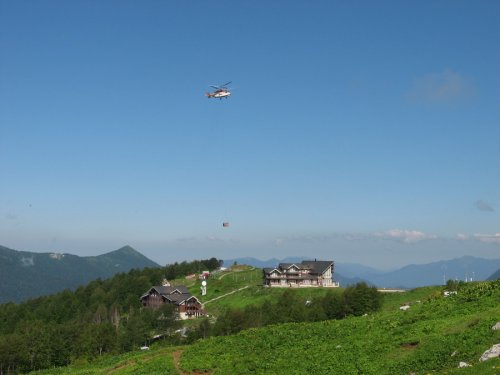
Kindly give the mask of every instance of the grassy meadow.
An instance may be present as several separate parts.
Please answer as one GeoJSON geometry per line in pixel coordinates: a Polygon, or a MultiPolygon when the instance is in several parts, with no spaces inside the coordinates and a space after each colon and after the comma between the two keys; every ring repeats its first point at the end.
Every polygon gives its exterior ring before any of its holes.
{"type": "MultiPolygon", "coordinates": [[[[445,298],[442,293],[444,287],[424,287],[401,293],[386,293],[381,311],[370,315],[311,323],[288,323],[247,330],[231,336],[210,337],[185,346],[175,347],[164,347],[152,345],[151,350],[143,352],[138,351],[114,357],[107,356],[91,363],[76,363],[66,368],[41,371],[36,374],[168,374],[200,373],[221,374],[299,374],[312,373],[335,374],[403,374],[466,374],[487,375],[500,374],[500,358],[479,363],[480,355],[494,344],[500,343],[500,332],[490,329],[500,319],[500,281],[468,283],[461,286],[457,295],[445,298]],[[399,307],[405,304],[411,305],[409,310],[401,311],[399,307]],[[471,365],[466,368],[457,368],[462,361],[471,365]],[[178,353],[175,361],[173,353],[178,353]]],[[[205,303],[209,314],[216,317],[227,307],[244,307],[272,300],[283,293],[284,289],[265,288],[261,286],[261,270],[248,267],[240,267],[212,276],[208,281],[208,294],[201,298],[198,281],[191,281],[190,290],[205,303]],[[232,294],[227,294],[243,287],[247,287],[232,294]]],[[[292,289],[305,301],[321,297],[328,290],[319,288],[292,289]]]]}
{"type": "Polygon", "coordinates": [[[36,375],[99,375],[103,374],[126,375],[153,375],[157,374],[168,375],[178,375],[179,373],[174,364],[174,353],[177,348],[173,347],[154,347],[147,351],[137,351],[116,356],[103,356],[103,357],[91,362],[80,360],[70,366],[48,369],[30,373],[36,375]]]}
{"type": "Polygon", "coordinates": [[[500,319],[500,281],[488,283],[476,283],[465,285],[457,296],[443,298],[440,287],[417,289],[406,293],[386,295],[383,310],[373,315],[313,323],[291,323],[247,330],[232,336],[210,338],[191,345],[183,353],[181,365],[186,371],[211,371],[215,374],[292,374],[315,373],[342,374],[418,374],[441,373],[480,374],[500,374],[500,358],[482,363],[478,361],[482,353],[493,345],[500,342],[500,331],[494,331],[490,328],[500,319]],[[412,307],[407,311],[399,311],[399,305],[408,303],[412,307]],[[472,366],[464,369],[456,369],[461,361],[468,363],[472,366]]]}
{"type": "MultiPolygon", "coordinates": [[[[234,266],[227,270],[213,275],[207,280],[207,295],[202,297],[200,287],[200,281],[196,280],[177,279],[171,282],[172,285],[182,284],[187,285],[191,293],[195,296],[203,303],[208,314],[217,316],[224,308],[243,308],[249,305],[260,304],[266,301],[271,301],[276,297],[282,294],[285,289],[277,288],[266,288],[262,287],[262,269],[241,265],[239,266],[234,266]]],[[[322,288],[298,288],[293,291],[306,300],[311,300],[316,296],[322,296],[330,289],[322,288]]]]}

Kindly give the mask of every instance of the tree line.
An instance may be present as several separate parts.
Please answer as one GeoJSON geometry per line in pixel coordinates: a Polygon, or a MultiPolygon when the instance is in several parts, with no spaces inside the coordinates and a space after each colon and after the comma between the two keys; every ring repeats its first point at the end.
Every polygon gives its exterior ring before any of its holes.
{"type": "MultiPolygon", "coordinates": [[[[167,305],[157,310],[146,309],[142,308],[139,297],[154,285],[158,285],[163,278],[174,279],[196,272],[200,269],[211,271],[219,267],[221,261],[214,258],[189,262],[175,263],[162,268],[149,268],[141,270],[132,270],[127,273],[120,273],[107,280],[98,279],[78,288],[74,291],[68,290],[52,295],[29,300],[20,304],[10,303],[0,305],[0,375],[25,372],[57,366],[65,366],[76,358],[92,358],[108,353],[120,353],[136,349],[145,344],[155,334],[164,334],[176,329],[178,325],[172,306],[167,305]]],[[[175,336],[165,335],[166,340],[176,340],[175,336]]]]}
{"type": "Polygon", "coordinates": [[[267,325],[294,322],[311,322],[335,319],[343,319],[349,316],[359,316],[379,310],[382,304],[382,296],[375,287],[370,287],[363,282],[343,289],[329,290],[324,297],[318,297],[313,300],[305,300],[292,289],[288,289],[273,302],[267,301],[260,305],[250,305],[244,308],[227,308],[215,322],[211,324],[208,319],[204,319],[196,330],[191,333],[192,339],[205,338],[209,336],[230,335],[245,329],[262,327],[267,325]]]}
{"type": "Polygon", "coordinates": [[[196,260],[189,262],[184,261],[180,263],[176,262],[166,267],[165,274],[166,278],[170,280],[175,279],[179,277],[183,277],[187,275],[196,273],[200,273],[205,270],[211,271],[216,269],[222,266],[224,260],[219,260],[215,258],[211,258],[207,260],[196,260]]]}

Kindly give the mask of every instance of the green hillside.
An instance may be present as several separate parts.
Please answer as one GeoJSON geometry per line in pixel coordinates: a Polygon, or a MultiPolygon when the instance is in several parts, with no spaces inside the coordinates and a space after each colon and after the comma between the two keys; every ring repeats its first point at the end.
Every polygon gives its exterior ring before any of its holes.
{"type": "MultiPolygon", "coordinates": [[[[211,315],[217,316],[227,308],[244,308],[248,306],[261,304],[267,301],[273,301],[278,297],[282,295],[287,288],[262,288],[263,278],[262,269],[243,265],[228,268],[226,271],[216,273],[210,276],[207,282],[207,296],[201,296],[200,282],[196,280],[177,279],[172,281],[172,284],[180,284],[187,285],[191,293],[197,297],[201,302],[205,304],[205,310],[211,315]]],[[[306,300],[325,295],[327,291],[332,289],[320,288],[301,288],[294,290],[294,293],[306,300]]]]}
{"type": "MultiPolygon", "coordinates": [[[[66,368],[42,371],[36,374],[168,374],[195,373],[230,374],[302,374],[307,373],[344,374],[474,374],[479,375],[500,374],[500,358],[482,362],[478,361],[482,353],[494,344],[500,343],[500,331],[495,331],[490,328],[500,320],[500,281],[463,284],[458,286],[458,294],[447,298],[442,295],[443,287],[425,287],[406,292],[385,295],[382,310],[371,315],[311,323],[288,323],[246,330],[235,335],[216,337],[200,340],[191,345],[173,348],[152,346],[149,352],[134,352],[115,357],[106,356],[89,364],[74,364],[66,368]],[[177,369],[173,357],[174,352],[182,353],[177,369]],[[410,310],[402,311],[398,308],[404,304],[410,304],[410,310]],[[472,365],[466,368],[457,368],[462,361],[472,365]]],[[[218,292],[221,296],[232,287],[222,282],[229,274],[220,280],[216,275],[208,283],[214,287],[213,296],[207,295],[206,300],[212,299],[212,311],[221,311],[226,307],[242,307],[275,298],[284,293],[284,289],[270,289],[253,286],[213,301],[218,292]]],[[[319,298],[323,289],[296,289],[295,292],[305,299],[319,298]]],[[[255,270],[238,270],[240,276],[250,276],[255,270]]],[[[193,281],[192,288],[198,288],[193,281]]]]}
{"type": "Polygon", "coordinates": [[[77,375],[98,375],[103,374],[126,375],[150,375],[148,374],[176,375],[180,373],[174,364],[174,353],[178,350],[174,347],[159,347],[146,351],[138,352],[138,351],[111,357],[111,356],[104,357],[90,363],[82,361],[69,367],[52,368],[48,370],[38,371],[29,373],[35,375],[64,375],[68,374],[77,375]]]}
{"type": "Polygon", "coordinates": [[[260,374],[293,374],[316,373],[341,374],[415,374],[440,373],[480,374],[500,374],[500,358],[483,363],[477,362],[482,353],[494,344],[500,343],[500,332],[490,329],[500,318],[500,282],[464,284],[456,296],[445,298],[441,295],[441,287],[418,289],[408,293],[387,296],[383,311],[374,315],[311,323],[292,323],[247,330],[233,336],[215,337],[200,341],[187,348],[182,355],[181,366],[187,371],[213,371],[217,374],[253,373],[260,374]],[[473,367],[457,370],[460,361],[468,362],[473,367]],[[411,306],[408,311],[400,311],[400,304],[409,302],[411,306]]]}

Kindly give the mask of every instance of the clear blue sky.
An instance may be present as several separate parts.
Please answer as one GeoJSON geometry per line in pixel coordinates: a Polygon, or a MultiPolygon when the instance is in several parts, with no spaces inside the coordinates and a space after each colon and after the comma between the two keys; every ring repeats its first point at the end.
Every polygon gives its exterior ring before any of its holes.
{"type": "Polygon", "coordinates": [[[500,258],[500,3],[496,1],[223,1],[3,1],[0,7],[0,244],[18,250],[96,255],[129,244],[159,263],[205,258],[305,256],[388,268],[468,255],[500,258]],[[229,100],[208,100],[203,94],[211,85],[232,81],[233,94],[229,100]],[[222,221],[230,221],[230,228],[222,228],[222,221]]]}

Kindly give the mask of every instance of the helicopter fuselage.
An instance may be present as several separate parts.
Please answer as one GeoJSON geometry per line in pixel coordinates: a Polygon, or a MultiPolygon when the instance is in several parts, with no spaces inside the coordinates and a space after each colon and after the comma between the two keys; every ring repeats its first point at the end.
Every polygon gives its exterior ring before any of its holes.
{"type": "Polygon", "coordinates": [[[227,90],[218,90],[212,93],[206,93],[206,96],[209,98],[220,98],[220,99],[229,97],[232,94],[227,90]]]}

